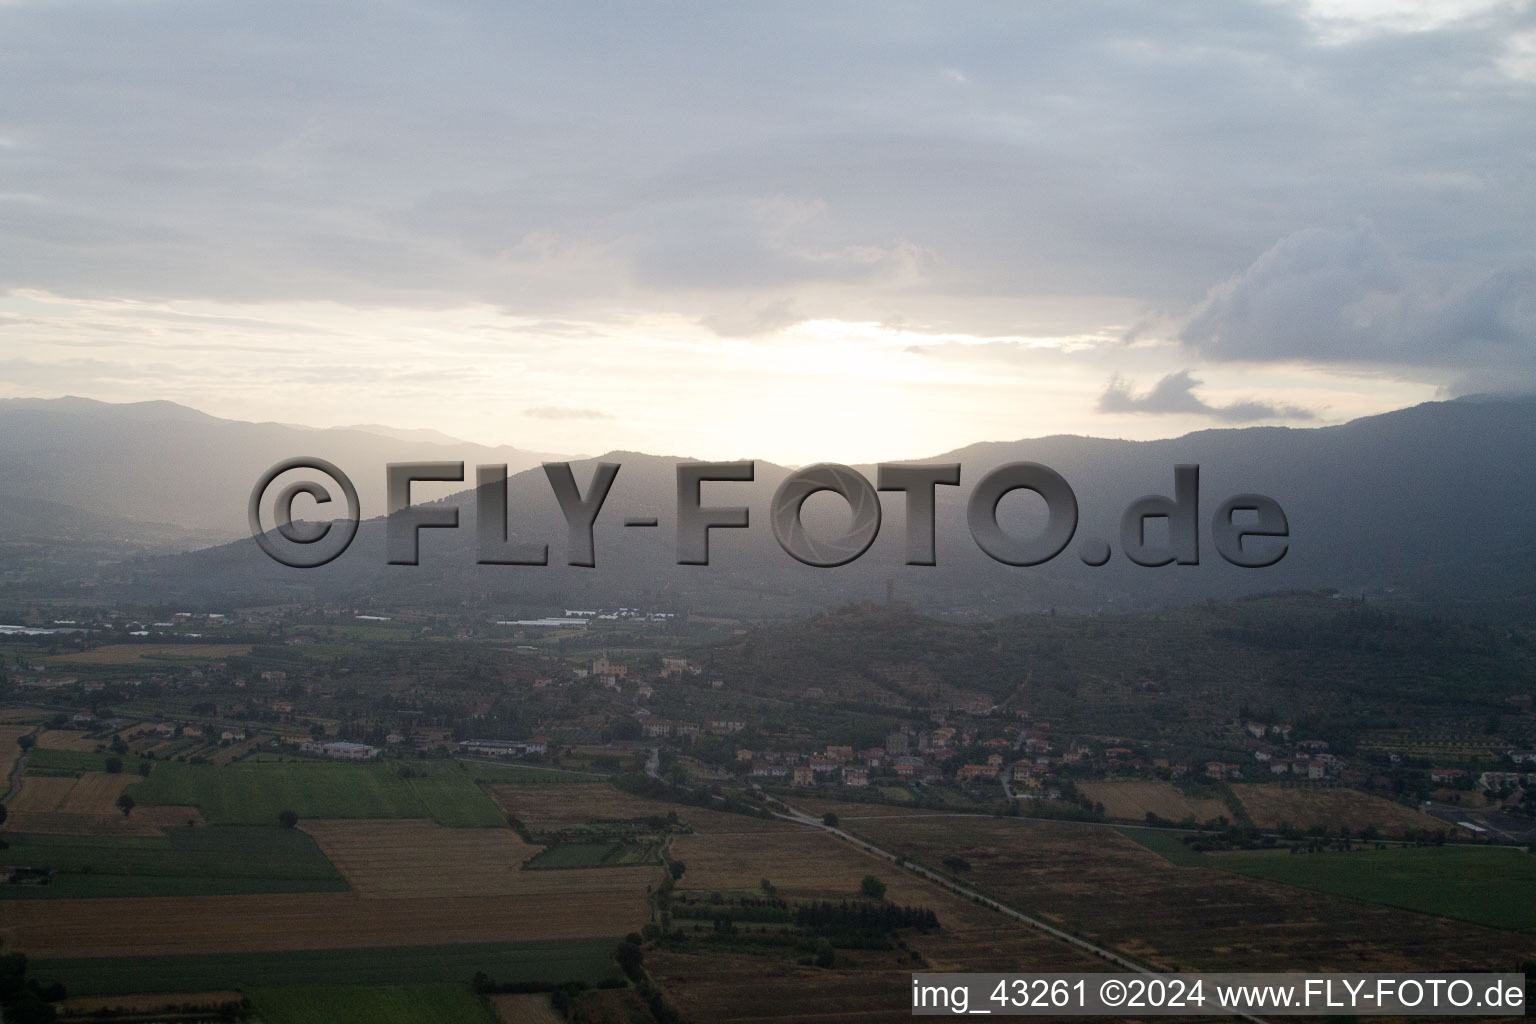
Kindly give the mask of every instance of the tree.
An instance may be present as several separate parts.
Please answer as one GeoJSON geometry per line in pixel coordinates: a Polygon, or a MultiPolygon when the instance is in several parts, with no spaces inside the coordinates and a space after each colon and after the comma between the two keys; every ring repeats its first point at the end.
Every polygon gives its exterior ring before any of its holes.
{"type": "Polygon", "coordinates": [[[669,866],[671,875],[674,880],[680,880],[686,869],[684,862],[677,860],[673,860],[669,866]]]}
{"type": "Polygon", "coordinates": [[[111,774],[121,773],[123,766],[121,758],[115,756],[106,758],[104,763],[105,771],[111,774]]]}
{"type": "Polygon", "coordinates": [[[860,891],[865,897],[876,900],[883,900],[887,889],[886,884],[873,875],[865,875],[861,882],[860,891]]]}
{"type": "Polygon", "coordinates": [[[839,823],[839,819],[835,813],[828,811],[823,815],[822,822],[825,826],[836,828],[839,823]]]}
{"type": "Polygon", "coordinates": [[[36,742],[35,736],[29,734],[18,737],[16,742],[20,748],[24,753],[31,750],[34,746],[36,742]]]}
{"type": "Polygon", "coordinates": [[[614,958],[625,975],[634,980],[639,980],[643,955],[641,948],[628,942],[624,942],[619,944],[614,953],[614,958]]]}
{"type": "Polygon", "coordinates": [[[122,812],[125,817],[128,817],[135,805],[135,801],[127,792],[120,794],[116,801],[116,805],[122,812]]]}
{"type": "Polygon", "coordinates": [[[8,811],[4,804],[0,804],[0,824],[3,824],[6,820],[8,816],[8,811]]]}
{"type": "Polygon", "coordinates": [[[150,775],[152,768],[151,762],[147,761],[140,761],[138,765],[138,772],[141,776],[146,777],[150,775]]]}
{"type": "Polygon", "coordinates": [[[297,813],[291,810],[282,810],[278,816],[278,821],[282,827],[290,829],[295,828],[299,820],[297,813]]]}

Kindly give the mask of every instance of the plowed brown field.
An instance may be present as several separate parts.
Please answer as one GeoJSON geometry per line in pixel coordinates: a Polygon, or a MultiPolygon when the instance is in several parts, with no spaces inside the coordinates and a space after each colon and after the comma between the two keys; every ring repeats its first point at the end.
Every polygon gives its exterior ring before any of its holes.
{"type": "MultiPolygon", "coordinates": [[[[24,900],[0,901],[0,936],[7,950],[24,952],[35,958],[162,955],[402,945],[425,945],[612,936],[640,928],[649,918],[643,887],[634,894],[550,892],[452,898],[374,899],[348,894],[285,894],[127,899],[24,900]]],[[[585,874],[585,872],[538,872],[541,876],[585,874]]]]}

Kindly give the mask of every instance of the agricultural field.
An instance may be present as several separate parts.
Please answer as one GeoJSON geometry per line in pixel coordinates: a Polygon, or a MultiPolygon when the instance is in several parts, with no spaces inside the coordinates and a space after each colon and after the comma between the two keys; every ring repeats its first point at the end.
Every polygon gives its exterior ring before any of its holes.
{"type": "Polygon", "coordinates": [[[78,777],[71,775],[24,775],[18,793],[8,806],[10,813],[5,824],[6,833],[37,833],[55,835],[159,836],[163,828],[203,823],[196,808],[174,807],[137,807],[126,817],[115,807],[116,797],[139,777],[133,775],[88,772],[78,777]]]}
{"type": "Polygon", "coordinates": [[[76,958],[35,960],[31,966],[32,977],[61,981],[77,997],[194,992],[219,986],[237,986],[243,990],[294,985],[374,985],[428,983],[471,976],[482,971],[498,982],[583,981],[592,985],[615,974],[611,953],[617,937],[425,946],[407,946],[161,956],[129,955],[110,959],[76,958]]]}
{"type": "Polygon", "coordinates": [[[841,818],[929,815],[942,814],[946,812],[904,803],[868,803],[830,800],[797,795],[789,799],[794,807],[818,817],[830,811],[841,818]]]}
{"type": "Polygon", "coordinates": [[[490,762],[473,758],[457,758],[458,762],[463,765],[471,778],[480,783],[519,783],[534,784],[580,783],[591,784],[603,781],[603,777],[589,773],[528,764],[490,762]]]}
{"type": "Polygon", "coordinates": [[[72,776],[25,776],[22,781],[20,790],[7,806],[12,813],[39,812],[53,812],[66,799],[75,786],[78,780],[72,776]]]}
{"type": "Polygon", "coordinates": [[[408,779],[407,784],[432,818],[440,824],[449,827],[508,827],[505,815],[470,776],[451,763],[448,767],[435,769],[427,776],[408,779]]]}
{"type": "Polygon", "coordinates": [[[489,787],[491,796],[504,813],[512,815],[534,832],[558,832],[601,821],[624,821],[676,813],[682,823],[701,834],[752,833],[793,831],[796,827],[779,819],[764,819],[655,800],[627,793],[605,782],[534,785],[497,784],[489,787]]]}
{"type": "Polygon", "coordinates": [[[1202,854],[1183,842],[1184,837],[1193,834],[1160,828],[1127,826],[1116,826],[1115,831],[1173,864],[1182,867],[1210,867],[1210,861],[1202,854]]]}
{"type": "Polygon", "coordinates": [[[760,880],[766,878],[788,899],[852,897],[865,874],[874,874],[888,885],[887,899],[893,903],[932,908],[940,923],[939,931],[904,936],[909,950],[838,950],[835,970],[797,964],[792,955],[714,945],[708,940],[661,948],[646,955],[647,970],[688,1020],[796,1022],[813,1019],[865,1022],[910,1020],[910,971],[1084,971],[1104,969],[1102,961],[933,884],[820,831],[800,829],[786,835],[742,836],[685,836],[673,840],[672,854],[688,866],[677,886],[679,893],[725,891],[758,893],[760,880]]]}
{"type": "MultiPolygon", "coordinates": [[[[359,895],[368,898],[512,896],[563,896],[612,898],[616,906],[628,907],[631,900],[643,905],[646,889],[661,879],[657,867],[617,867],[555,873],[523,870],[523,863],[542,849],[528,844],[510,829],[450,829],[425,821],[302,821],[300,827],[313,835],[323,851],[359,895]]],[[[614,926],[608,933],[623,934],[627,929],[614,926]]]]}
{"type": "MultiPolygon", "coordinates": [[[[770,959],[760,955],[733,955],[724,951],[709,953],[680,953],[668,950],[647,956],[647,969],[686,1020],[718,1022],[783,1022],[787,1024],[819,1020],[865,1024],[911,1022],[911,972],[919,967],[887,953],[880,964],[867,962],[876,958],[866,953],[857,967],[827,970],[786,959],[770,959]]],[[[1071,969],[1093,970],[1083,962],[1071,969]]],[[[1016,971],[1023,969],[1016,963],[1007,969],[1016,971]]]]}
{"type": "Polygon", "coordinates": [[[1447,830],[1446,823],[1409,807],[1355,790],[1342,788],[1308,788],[1278,785],[1239,784],[1232,787],[1255,825],[1271,829],[1285,823],[1300,829],[1321,825],[1335,830],[1342,826],[1356,834],[1373,824],[1384,834],[1401,834],[1408,830],[1433,832],[1447,830]]]}
{"type": "Polygon", "coordinates": [[[80,777],[62,798],[54,810],[68,814],[109,814],[117,812],[116,803],[124,790],[137,777],[120,773],[88,772],[80,777]]]}
{"type": "Polygon", "coordinates": [[[1160,969],[1255,971],[1319,969],[1373,971],[1486,969],[1490,964],[1511,966],[1536,954],[1536,936],[1493,930],[1226,873],[1178,867],[1111,828],[1042,820],[974,817],[932,820],[888,818],[852,822],[849,831],[937,869],[946,856],[959,856],[971,864],[964,883],[1160,969]]]}
{"type": "Polygon", "coordinates": [[[485,1002],[471,991],[466,983],[441,982],[420,984],[367,986],[294,986],[253,989],[249,994],[254,1009],[264,1024],[419,1024],[436,1021],[469,1024],[495,1024],[496,1019],[485,1002]]]}
{"type": "Polygon", "coordinates": [[[1232,812],[1221,799],[1215,797],[1195,798],[1187,795],[1171,783],[1158,781],[1112,781],[1108,782],[1082,782],[1077,784],[1078,791],[1092,800],[1104,805],[1106,816],[1113,819],[1144,821],[1150,812],[1167,821],[1180,822],[1192,817],[1198,824],[1222,817],[1231,818],[1232,812]]]}
{"type": "Polygon", "coordinates": [[[137,761],[130,756],[121,756],[110,753],[91,750],[51,749],[35,748],[28,757],[27,770],[28,774],[106,772],[108,759],[115,757],[121,762],[125,770],[132,771],[137,761]]]}
{"type": "Polygon", "coordinates": [[[34,731],[33,727],[25,725],[0,725],[0,778],[8,778],[14,770],[22,752],[16,740],[34,731]]]}
{"type": "Polygon", "coordinates": [[[595,842],[591,843],[563,843],[543,849],[528,861],[526,868],[530,870],[560,870],[661,864],[658,845],[651,842],[595,842]]]}
{"type": "Polygon", "coordinates": [[[323,762],[239,763],[220,767],[160,761],[149,776],[131,786],[127,791],[139,805],[196,806],[211,824],[271,824],[283,810],[293,810],[302,818],[426,818],[429,812],[419,797],[389,766],[377,763],[327,763],[323,762]]]}
{"type": "Polygon", "coordinates": [[[128,995],[70,997],[57,1004],[60,1014],[65,1017],[99,1016],[110,1019],[112,1015],[120,1016],[135,1015],[147,1016],[156,1013],[174,1012],[186,1006],[210,1007],[239,1002],[244,997],[241,992],[232,989],[200,992],[170,992],[128,995]]]}
{"type": "Polygon", "coordinates": [[[59,873],[51,883],[0,886],[0,899],[20,899],[181,896],[254,893],[346,891],[346,882],[310,837],[298,831],[271,827],[178,828],[153,837],[86,836],[76,837],[7,834],[7,864],[51,868],[59,873]]]}
{"type": "Polygon", "coordinates": [[[542,993],[504,994],[488,996],[488,1001],[501,1024],[563,1024],[565,1018],[554,1010],[549,995],[542,993]]]}
{"type": "Polygon", "coordinates": [[[1294,855],[1274,852],[1236,852],[1204,856],[1210,867],[1338,895],[1506,929],[1536,932],[1536,856],[1508,848],[1444,847],[1405,847],[1294,855]]]}
{"type": "MultiPolygon", "coordinates": [[[[536,891],[519,894],[381,899],[342,893],[195,896],[138,899],[0,900],[0,936],[7,950],[23,952],[33,958],[164,957],[193,954],[339,949],[412,943],[435,945],[610,937],[640,929],[650,918],[643,885],[631,891],[536,891]]],[[[632,872],[655,879],[655,870],[632,868],[595,871],[526,873],[538,879],[586,879],[611,872],[632,872]]],[[[194,987],[180,981],[173,988],[194,987]]]]}
{"type": "Polygon", "coordinates": [[[172,664],[194,664],[199,661],[249,655],[252,645],[244,644],[145,643],[141,644],[118,644],[108,645],[81,652],[75,652],[35,658],[40,664],[115,665],[132,664],[143,661],[172,664]]]}
{"type": "Polygon", "coordinates": [[[65,730],[44,730],[37,736],[36,749],[40,751],[45,750],[60,750],[92,753],[104,746],[106,741],[77,731],[65,730]]]}

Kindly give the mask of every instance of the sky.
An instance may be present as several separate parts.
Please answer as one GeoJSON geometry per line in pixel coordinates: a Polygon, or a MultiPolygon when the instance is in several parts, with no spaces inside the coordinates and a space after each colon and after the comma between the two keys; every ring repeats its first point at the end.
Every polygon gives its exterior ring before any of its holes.
{"type": "Polygon", "coordinates": [[[1065,433],[1144,439],[1215,427],[1321,425],[1460,394],[1536,390],[1536,3],[1501,0],[1011,4],[933,3],[583,4],[50,2],[0,0],[0,397],[80,395],[110,401],[171,400],[229,418],[317,425],[382,424],[555,453],[628,451],[797,463],[915,458],[978,442],[1065,433]]]}

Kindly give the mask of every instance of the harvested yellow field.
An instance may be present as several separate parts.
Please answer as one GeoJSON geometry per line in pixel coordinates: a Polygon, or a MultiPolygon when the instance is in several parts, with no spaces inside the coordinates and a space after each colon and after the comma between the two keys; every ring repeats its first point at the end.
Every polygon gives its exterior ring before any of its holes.
{"type": "Polygon", "coordinates": [[[1354,790],[1341,788],[1309,788],[1251,784],[1232,786],[1255,825],[1272,828],[1285,823],[1302,830],[1317,824],[1332,828],[1345,827],[1356,832],[1373,825],[1386,834],[1399,834],[1407,830],[1438,831],[1448,829],[1446,823],[1404,805],[1354,790]]]}
{"type": "Polygon", "coordinates": [[[555,1012],[549,995],[544,993],[527,994],[505,994],[488,996],[489,1002],[502,1024],[563,1024],[565,1018],[555,1012]]]}
{"type": "Polygon", "coordinates": [[[670,856],[685,863],[686,871],[676,887],[681,890],[759,891],[761,879],[767,878],[784,896],[845,898],[857,895],[863,876],[873,873],[889,886],[887,898],[896,903],[932,903],[943,896],[943,891],[900,869],[884,859],[868,854],[822,830],[800,827],[786,833],[755,835],[700,835],[675,837],[671,843],[670,856]]]}
{"type": "Polygon", "coordinates": [[[2,725],[0,729],[0,763],[3,767],[0,778],[9,778],[21,754],[21,749],[17,743],[18,738],[34,731],[30,725],[2,725]]]}
{"type": "Polygon", "coordinates": [[[67,777],[29,776],[23,777],[18,795],[8,804],[8,810],[13,814],[27,812],[48,812],[55,811],[72,790],[77,780],[67,777]]]}
{"type": "Polygon", "coordinates": [[[138,776],[120,773],[87,772],[78,779],[56,808],[59,812],[77,814],[117,814],[116,801],[127,785],[138,780],[138,776]]]}
{"type": "Polygon", "coordinates": [[[44,730],[37,738],[38,749],[83,752],[95,752],[104,745],[102,740],[89,737],[79,731],[59,730],[44,730]]]}
{"type": "MultiPolygon", "coordinates": [[[[603,938],[638,930],[650,919],[643,886],[633,894],[603,893],[535,892],[514,896],[469,896],[457,898],[371,899],[343,893],[241,895],[229,896],[0,901],[0,937],[7,951],[21,951],[34,958],[120,956],[145,956],[406,945],[428,945],[571,938],[603,938]]],[[[534,874],[589,874],[575,871],[534,874]]]]}
{"type": "Polygon", "coordinates": [[[17,797],[11,802],[5,827],[10,831],[66,835],[158,835],[163,828],[184,825],[190,820],[203,825],[202,815],[193,807],[136,807],[127,818],[114,806],[118,795],[138,777],[125,774],[87,773],[81,779],[41,776],[25,776],[17,797]]]}
{"type": "Polygon", "coordinates": [[[300,823],[359,895],[370,898],[489,896],[532,894],[604,894],[616,897],[633,896],[643,901],[648,888],[661,880],[661,867],[651,866],[544,871],[521,871],[521,864],[542,848],[527,844],[511,829],[446,829],[429,820],[404,819],[317,821],[300,823]]]}
{"type": "Polygon", "coordinates": [[[258,735],[243,741],[233,742],[229,746],[216,748],[214,753],[208,755],[211,763],[217,766],[227,765],[237,760],[264,743],[268,742],[270,738],[258,735]]]}
{"type": "Polygon", "coordinates": [[[97,665],[126,664],[147,660],[163,663],[181,661],[189,662],[248,655],[252,646],[248,644],[115,644],[81,652],[44,657],[35,660],[43,663],[60,664],[93,664],[97,665]]]}
{"type": "Polygon", "coordinates": [[[1166,821],[1180,822],[1192,816],[1196,822],[1201,823],[1220,817],[1232,818],[1232,812],[1222,800],[1213,798],[1190,798],[1171,783],[1159,781],[1113,781],[1109,782],[1082,782],[1077,784],[1077,789],[1092,800],[1103,804],[1107,817],[1143,822],[1150,811],[1166,821]]]}
{"type": "Polygon", "coordinates": [[[701,834],[781,832],[795,827],[779,819],[763,819],[654,800],[630,794],[605,783],[492,784],[487,787],[492,798],[503,811],[516,817],[534,832],[557,831],[596,821],[625,820],[677,813],[679,820],[701,834]]]}

